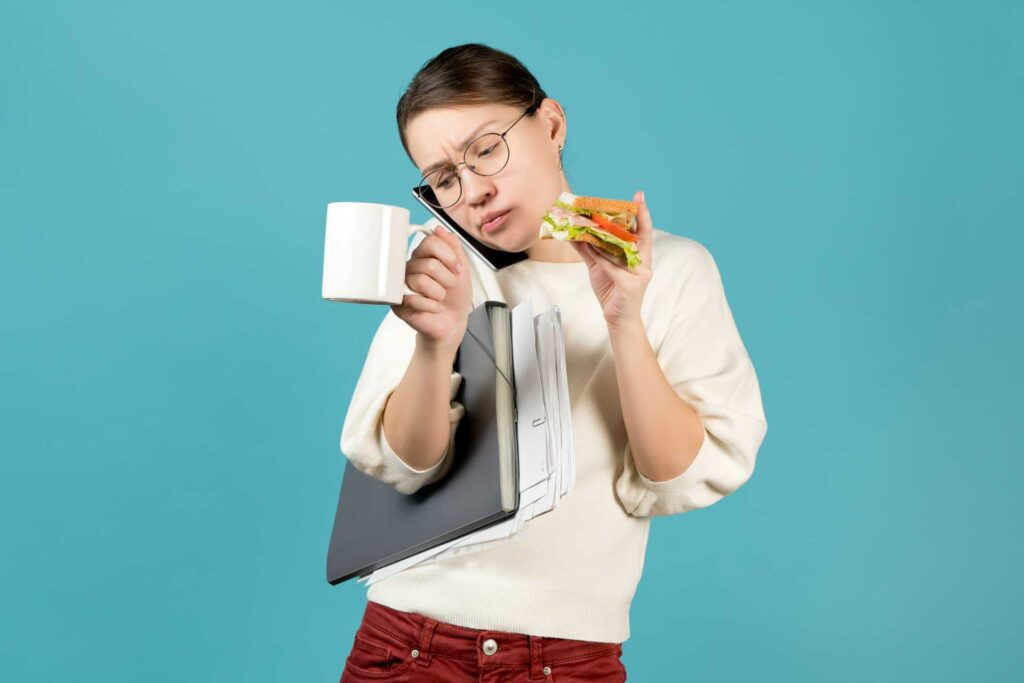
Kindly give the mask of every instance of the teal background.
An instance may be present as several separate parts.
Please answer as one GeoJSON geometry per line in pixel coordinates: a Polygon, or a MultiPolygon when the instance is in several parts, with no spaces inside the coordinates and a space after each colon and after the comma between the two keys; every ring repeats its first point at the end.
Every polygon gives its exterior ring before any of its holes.
{"type": "Polygon", "coordinates": [[[1010,681],[1021,676],[1021,362],[1022,6],[1012,2],[734,2],[436,3],[414,15],[412,3],[56,2],[16,0],[0,13],[0,277],[4,311],[0,335],[0,530],[0,670],[9,681],[337,681],[365,603],[365,587],[325,583],[325,552],[344,461],[337,440],[365,352],[385,308],[324,302],[319,296],[326,203],[357,200],[409,205],[416,171],[403,154],[393,119],[396,100],[419,66],[446,46],[478,40],[518,56],[565,108],[570,126],[564,160],[574,189],[621,198],[645,189],[655,226],[703,243],[716,258],[738,326],[759,374],[769,429],[748,485],[710,509],[655,520],[624,657],[631,681],[1010,681]]]}

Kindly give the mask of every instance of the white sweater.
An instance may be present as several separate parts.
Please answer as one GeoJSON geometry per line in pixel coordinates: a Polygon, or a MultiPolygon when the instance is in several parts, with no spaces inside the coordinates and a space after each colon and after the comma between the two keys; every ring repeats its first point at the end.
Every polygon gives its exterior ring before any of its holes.
{"type": "MultiPolygon", "coordinates": [[[[652,242],[653,272],[640,312],[648,337],[670,385],[702,416],[706,439],[691,467],[671,480],[654,482],[641,475],[634,465],[622,416],[608,331],[583,262],[556,263],[526,260],[495,273],[466,250],[471,267],[474,307],[486,300],[499,300],[512,307],[532,295],[536,313],[557,303],[562,318],[577,470],[575,487],[553,511],[531,519],[514,543],[411,567],[368,587],[368,600],[466,627],[572,639],[620,643],[629,638],[629,608],[642,573],[651,516],[676,514],[711,505],[748,481],[767,428],[757,377],[728,306],[717,266],[709,251],[696,241],[655,229],[652,242]]],[[[384,402],[400,381],[413,354],[416,332],[388,310],[373,340],[342,429],[340,448],[358,469],[408,494],[445,475],[451,462],[455,431],[465,409],[452,399],[449,413],[452,430],[447,455],[429,470],[415,471],[397,456],[384,437],[382,422],[384,402]]],[[[452,398],[462,377],[452,372],[452,398]]]]}

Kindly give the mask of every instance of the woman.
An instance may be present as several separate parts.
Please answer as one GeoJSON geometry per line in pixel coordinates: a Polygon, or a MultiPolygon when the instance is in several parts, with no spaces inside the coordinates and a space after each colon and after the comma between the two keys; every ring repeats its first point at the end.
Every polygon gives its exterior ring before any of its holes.
{"type": "Polygon", "coordinates": [[[640,266],[634,273],[586,243],[538,240],[540,219],[562,191],[570,191],[561,160],[568,130],[564,111],[515,57],[483,45],[469,44],[443,50],[417,73],[398,103],[398,133],[410,158],[456,222],[483,243],[502,250],[527,253],[528,259],[496,272],[468,255],[454,235],[441,228],[414,244],[405,279],[413,292],[388,311],[373,341],[342,429],[341,449],[356,467],[408,494],[444,476],[452,460],[455,429],[465,410],[454,398],[461,378],[452,367],[471,309],[488,299],[514,306],[531,296],[537,312],[557,304],[562,316],[577,466],[575,487],[554,510],[530,520],[515,542],[417,565],[369,586],[367,607],[340,680],[455,681],[625,681],[621,645],[629,636],[629,607],[641,576],[651,516],[674,514],[709,506],[749,479],[766,427],[756,375],[732,318],[714,259],[700,243],[655,229],[642,192],[637,192],[640,266]]]}

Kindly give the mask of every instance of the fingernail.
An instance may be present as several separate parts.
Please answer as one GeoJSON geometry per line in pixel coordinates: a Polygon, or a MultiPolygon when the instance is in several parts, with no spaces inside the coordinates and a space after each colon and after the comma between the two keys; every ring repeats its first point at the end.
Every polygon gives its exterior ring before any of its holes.
{"type": "Polygon", "coordinates": [[[644,193],[641,189],[640,195],[641,199],[641,201],[646,202],[644,193]]]}

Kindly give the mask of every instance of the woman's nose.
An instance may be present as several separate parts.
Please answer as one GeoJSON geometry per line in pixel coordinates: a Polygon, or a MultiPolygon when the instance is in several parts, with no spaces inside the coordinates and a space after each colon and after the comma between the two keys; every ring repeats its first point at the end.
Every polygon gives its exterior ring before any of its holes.
{"type": "Polygon", "coordinates": [[[463,170],[461,177],[464,199],[468,204],[473,205],[478,204],[489,194],[493,194],[494,185],[492,176],[482,176],[475,173],[467,168],[463,170]]]}

